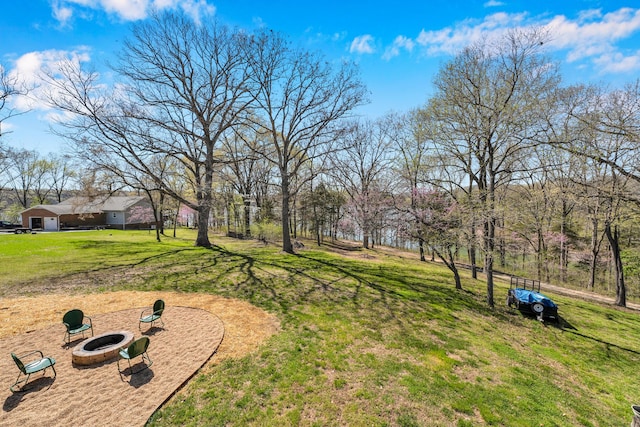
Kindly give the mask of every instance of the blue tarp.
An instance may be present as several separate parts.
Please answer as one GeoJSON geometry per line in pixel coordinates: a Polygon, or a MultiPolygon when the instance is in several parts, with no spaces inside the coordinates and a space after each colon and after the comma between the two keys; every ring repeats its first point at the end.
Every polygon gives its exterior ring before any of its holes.
{"type": "Polygon", "coordinates": [[[515,297],[521,302],[532,304],[536,302],[540,302],[547,307],[557,307],[555,303],[550,299],[544,295],[538,292],[517,288],[515,290],[515,297]]]}

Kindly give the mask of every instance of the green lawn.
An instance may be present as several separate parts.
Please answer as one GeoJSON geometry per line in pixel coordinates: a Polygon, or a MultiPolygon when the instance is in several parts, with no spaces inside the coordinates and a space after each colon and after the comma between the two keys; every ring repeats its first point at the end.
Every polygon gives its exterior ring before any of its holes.
{"type": "Polygon", "coordinates": [[[278,247],[216,237],[213,249],[193,248],[194,235],[184,230],[178,239],[166,238],[159,244],[149,232],[104,231],[0,236],[0,295],[31,294],[56,291],[73,292],[102,292],[115,289],[162,290],[209,293],[244,299],[279,316],[283,328],[259,351],[238,360],[227,360],[206,374],[198,374],[178,396],[152,418],[150,425],[235,426],[332,425],[367,426],[621,426],[631,424],[631,404],[640,403],[640,385],[635,374],[640,358],[640,314],[547,293],[560,305],[561,327],[544,324],[502,306],[507,286],[498,282],[495,296],[500,305],[492,311],[485,306],[485,283],[463,275],[463,291],[456,291],[449,271],[437,265],[375,251],[352,251],[347,257],[309,243],[298,255],[283,254],[278,247]],[[75,288],[75,277],[92,277],[96,285],[75,288]]]}

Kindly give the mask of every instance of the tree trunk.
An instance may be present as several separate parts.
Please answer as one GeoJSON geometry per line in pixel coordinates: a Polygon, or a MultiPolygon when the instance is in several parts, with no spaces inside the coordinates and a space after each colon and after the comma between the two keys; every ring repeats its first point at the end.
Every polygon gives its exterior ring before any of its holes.
{"type": "Polygon", "coordinates": [[[566,200],[562,199],[562,206],[561,235],[560,260],[560,280],[564,283],[567,279],[568,257],[569,256],[568,245],[566,241],[566,234],[567,224],[569,213],[566,200]]]}
{"type": "Polygon", "coordinates": [[[195,246],[204,247],[212,247],[211,243],[208,237],[208,223],[210,211],[210,207],[209,204],[203,204],[199,206],[198,213],[198,230],[196,239],[195,246]]]}
{"type": "Polygon", "coordinates": [[[293,233],[293,238],[297,240],[297,209],[295,197],[292,204],[291,214],[290,212],[289,216],[290,220],[289,228],[293,233]]]}
{"type": "Polygon", "coordinates": [[[448,265],[450,269],[453,273],[454,274],[455,286],[456,289],[461,290],[462,288],[459,272],[455,263],[453,255],[451,251],[449,249],[449,265],[448,265]]]}
{"type": "Polygon", "coordinates": [[[226,210],[227,212],[226,217],[227,235],[231,237],[231,222],[232,208],[231,199],[227,197],[226,204],[226,210]]]}
{"type": "Polygon", "coordinates": [[[542,231],[538,227],[537,236],[536,259],[537,280],[542,281],[543,254],[543,240],[542,231]]]}
{"type": "Polygon", "coordinates": [[[317,245],[321,247],[321,232],[320,225],[317,213],[317,208],[314,203],[313,209],[314,213],[315,230],[317,245]]]}
{"type": "Polygon", "coordinates": [[[156,224],[155,228],[156,240],[157,242],[161,242],[160,229],[160,224],[164,222],[158,219],[158,210],[152,203],[153,208],[152,209],[155,224],[156,224]]]}
{"type": "MultiPolygon", "coordinates": [[[[437,255],[440,259],[452,272],[454,276],[455,288],[461,290],[462,288],[459,272],[455,263],[455,260],[453,252],[450,247],[446,248],[447,253],[447,257],[444,256],[443,251],[438,250],[433,246],[431,246],[433,256],[437,255]]],[[[434,259],[431,260],[434,261],[434,259]]]]}
{"type": "Polygon", "coordinates": [[[615,271],[616,299],[615,304],[618,306],[626,307],[626,289],[624,281],[623,264],[621,257],[621,252],[619,244],[619,231],[616,225],[612,231],[610,222],[605,222],[605,233],[609,242],[615,271]]]}
{"type": "Polygon", "coordinates": [[[251,224],[250,213],[251,202],[249,198],[248,197],[244,199],[244,217],[245,229],[244,233],[246,239],[251,237],[251,224]]]}
{"type": "Polygon", "coordinates": [[[494,243],[495,227],[494,220],[491,218],[486,221],[484,226],[485,232],[485,261],[484,270],[486,274],[487,294],[487,302],[490,308],[494,308],[495,305],[494,300],[494,289],[493,272],[494,250],[495,245],[494,243]]]}
{"type": "MultiPolygon", "coordinates": [[[[477,279],[477,273],[476,254],[476,250],[475,243],[472,241],[469,248],[469,258],[471,266],[472,276],[473,279],[477,279]]],[[[472,229],[473,233],[475,233],[475,225],[472,229]]]]}
{"type": "Polygon", "coordinates": [[[163,213],[165,205],[165,194],[162,192],[160,192],[159,199],[160,199],[158,209],[158,214],[157,216],[154,210],[154,218],[156,221],[157,238],[160,242],[160,234],[164,235],[165,232],[164,227],[164,217],[163,213]]]}
{"type": "Polygon", "coordinates": [[[484,268],[486,273],[487,295],[487,302],[489,307],[493,308],[495,304],[494,303],[494,293],[493,270],[493,255],[491,252],[487,252],[485,259],[485,266],[484,268]]]}
{"type": "Polygon", "coordinates": [[[311,191],[312,197],[314,200],[312,207],[314,226],[314,231],[316,235],[316,238],[317,246],[321,246],[321,240],[320,236],[321,232],[320,227],[320,223],[317,210],[317,203],[315,202],[315,198],[313,192],[313,182],[311,182],[311,191]]]}
{"type": "Polygon", "coordinates": [[[597,263],[597,259],[599,251],[598,230],[598,222],[597,218],[592,219],[592,224],[591,249],[591,255],[590,264],[589,281],[588,288],[593,291],[595,288],[595,283],[597,263]]]}
{"type": "Polygon", "coordinates": [[[286,172],[282,172],[282,222],[281,220],[282,228],[282,237],[283,243],[282,250],[287,253],[293,254],[294,251],[291,239],[290,228],[290,215],[289,206],[290,202],[289,185],[289,179],[288,174],[286,172]]]}
{"type": "Polygon", "coordinates": [[[472,196],[474,187],[473,186],[473,174],[470,174],[468,193],[469,197],[469,202],[471,207],[471,211],[472,219],[471,217],[470,237],[469,254],[469,258],[471,266],[472,276],[473,279],[477,279],[476,251],[476,227],[477,225],[475,213],[473,206],[473,200],[472,196]]]}
{"type": "Polygon", "coordinates": [[[180,210],[180,206],[181,206],[180,202],[177,202],[176,210],[175,211],[175,215],[173,215],[173,235],[174,239],[176,237],[177,223],[178,218],[180,210]]]}

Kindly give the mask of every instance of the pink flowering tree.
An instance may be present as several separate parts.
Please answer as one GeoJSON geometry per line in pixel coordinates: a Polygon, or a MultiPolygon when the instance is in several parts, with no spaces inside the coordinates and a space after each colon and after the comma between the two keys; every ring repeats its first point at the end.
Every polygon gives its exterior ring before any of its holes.
{"type": "Polygon", "coordinates": [[[149,206],[137,205],[131,208],[128,213],[126,221],[127,224],[151,224],[156,223],[156,220],[153,209],[149,206]]]}
{"type": "Polygon", "coordinates": [[[410,215],[412,221],[407,222],[407,232],[414,238],[423,240],[429,247],[452,272],[454,276],[456,289],[462,289],[460,277],[454,258],[455,247],[458,242],[461,225],[459,206],[452,198],[441,192],[431,190],[415,189],[413,193],[413,204],[407,211],[410,215]]]}

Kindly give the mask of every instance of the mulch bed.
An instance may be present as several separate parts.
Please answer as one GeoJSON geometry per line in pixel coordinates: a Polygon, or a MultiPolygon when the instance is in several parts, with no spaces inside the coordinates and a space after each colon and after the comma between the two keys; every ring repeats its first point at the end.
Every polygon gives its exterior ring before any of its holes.
{"type": "MultiPolygon", "coordinates": [[[[109,293],[69,296],[61,295],[0,299],[0,385],[5,384],[0,393],[3,407],[0,419],[0,426],[127,425],[143,425],[156,410],[167,401],[202,368],[213,369],[221,360],[231,357],[240,357],[256,349],[270,336],[280,330],[276,317],[242,301],[201,294],[138,292],[115,292],[109,293]],[[135,338],[145,335],[151,339],[148,353],[153,362],[151,367],[133,375],[125,368],[123,376],[118,372],[116,359],[91,366],[77,366],[72,363],[72,350],[83,338],[75,339],[69,347],[63,344],[64,327],[61,323],[62,314],[72,308],[81,308],[93,321],[95,336],[108,331],[128,330],[134,333],[135,338]],[[24,353],[35,348],[56,359],[57,377],[52,381],[52,370],[32,375],[27,392],[13,393],[8,388],[15,380],[19,371],[10,356],[10,352],[24,353]],[[167,305],[163,316],[165,327],[138,328],[138,320],[142,309],[153,304],[156,298],[163,298],[167,305]]],[[[141,367],[139,358],[133,361],[135,370],[141,367]]],[[[125,360],[120,362],[122,368],[128,367],[125,360]]]]}

